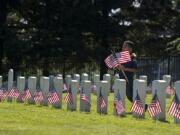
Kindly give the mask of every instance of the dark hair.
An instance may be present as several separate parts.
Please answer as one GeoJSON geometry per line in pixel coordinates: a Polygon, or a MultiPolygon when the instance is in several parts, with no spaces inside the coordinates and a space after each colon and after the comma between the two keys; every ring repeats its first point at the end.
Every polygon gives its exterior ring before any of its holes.
{"type": "Polygon", "coordinates": [[[132,41],[126,40],[128,41],[124,41],[124,43],[122,43],[128,45],[129,48],[133,48],[134,44],[132,41]]]}

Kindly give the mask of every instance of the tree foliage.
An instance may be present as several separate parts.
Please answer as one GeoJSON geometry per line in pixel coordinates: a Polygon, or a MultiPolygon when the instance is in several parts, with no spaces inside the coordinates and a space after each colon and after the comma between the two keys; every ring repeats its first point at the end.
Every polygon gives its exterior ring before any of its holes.
{"type": "Polygon", "coordinates": [[[46,59],[53,58],[58,58],[58,61],[65,63],[69,61],[77,64],[79,61],[81,66],[81,62],[88,61],[95,61],[101,64],[102,73],[105,72],[103,59],[110,53],[111,48],[117,48],[119,51],[124,40],[132,40],[136,45],[134,51],[140,56],[152,56],[156,57],[169,54],[166,50],[168,43],[180,37],[180,13],[178,0],[113,0],[109,1],[105,0],[6,0],[1,0],[0,17],[1,32],[0,36],[1,42],[1,62],[7,65],[18,68],[24,64],[32,63],[37,65],[40,61],[45,64],[47,69],[51,62],[46,59]]]}

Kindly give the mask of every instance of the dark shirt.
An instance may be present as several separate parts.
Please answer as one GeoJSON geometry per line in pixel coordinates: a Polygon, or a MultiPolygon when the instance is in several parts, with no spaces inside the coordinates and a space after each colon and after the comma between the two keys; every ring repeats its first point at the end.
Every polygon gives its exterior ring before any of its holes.
{"type": "MultiPolygon", "coordinates": [[[[126,63],[122,64],[125,68],[132,68],[137,69],[137,64],[136,60],[132,59],[132,60],[126,63]]],[[[129,81],[129,82],[133,82],[134,72],[129,72],[125,71],[125,73],[129,81]]],[[[120,79],[125,79],[125,78],[122,72],[120,71],[119,70],[119,75],[120,79]]]]}

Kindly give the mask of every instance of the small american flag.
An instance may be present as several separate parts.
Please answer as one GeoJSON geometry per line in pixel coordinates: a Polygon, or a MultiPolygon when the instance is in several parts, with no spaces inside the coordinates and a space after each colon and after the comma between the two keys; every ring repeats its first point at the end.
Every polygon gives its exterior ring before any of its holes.
{"type": "Polygon", "coordinates": [[[1,98],[4,92],[4,90],[2,89],[0,89],[0,96],[1,98]]]}
{"type": "Polygon", "coordinates": [[[122,102],[119,91],[118,90],[118,95],[117,96],[114,100],[114,107],[116,111],[117,115],[122,115],[125,111],[125,109],[122,102]]]}
{"type": "Polygon", "coordinates": [[[166,93],[170,95],[173,95],[174,94],[174,90],[171,86],[167,86],[166,89],[166,93]]]}
{"type": "Polygon", "coordinates": [[[124,52],[116,53],[116,55],[118,59],[118,63],[123,64],[123,63],[127,63],[127,62],[131,61],[131,57],[129,51],[122,51],[124,52]]]}
{"type": "Polygon", "coordinates": [[[73,97],[72,92],[70,87],[69,90],[67,94],[64,98],[65,102],[68,103],[73,104],[73,97]]]}
{"type": "Polygon", "coordinates": [[[116,57],[112,54],[108,56],[104,61],[107,66],[107,67],[112,68],[117,67],[119,65],[117,57],[116,57]]]}
{"type": "Polygon", "coordinates": [[[11,89],[8,95],[10,97],[14,98],[18,98],[20,94],[18,89],[14,88],[12,89],[11,89]]]}
{"type": "Polygon", "coordinates": [[[31,94],[29,89],[28,89],[26,90],[25,90],[23,95],[22,96],[22,100],[24,101],[29,99],[30,97],[31,99],[31,94]]]}
{"type": "Polygon", "coordinates": [[[100,90],[99,101],[100,108],[101,110],[106,107],[106,103],[101,92],[101,88],[100,90]]]}
{"type": "Polygon", "coordinates": [[[81,93],[80,98],[83,102],[84,100],[89,106],[90,104],[90,102],[88,98],[85,94],[83,89],[81,89],[81,93]]]}
{"type": "Polygon", "coordinates": [[[151,102],[148,108],[148,111],[151,117],[154,117],[161,113],[162,111],[159,100],[155,91],[154,97],[153,97],[151,102]]]}
{"type": "Polygon", "coordinates": [[[112,54],[107,57],[104,61],[109,68],[114,68],[121,64],[126,63],[130,61],[131,61],[131,57],[130,56],[129,51],[122,51],[124,52],[114,53],[112,54]]]}
{"type": "Polygon", "coordinates": [[[144,108],[139,96],[138,92],[137,91],[137,95],[134,101],[132,106],[131,111],[138,114],[138,115],[142,115],[144,112],[144,108]]]}
{"type": "Polygon", "coordinates": [[[180,102],[176,94],[176,92],[173,100],[168,111],[168,114],[178,119],[180,119],[180,102]]]}
{"type": "Polygon", "coordinates": [[[57,92],[55,91],[51,92],[49,92],[48,97],[48,102],[51,104],[59,102],[59,100],[60,100],[57,92]]]}
{"type": "Polygon", "coordinates": [[[34,100],[37,104],[38,103],[42,102],[44,98],[43,95],[42,91],[37,91],[36,93],[35,91],[34,100]]]}
{"type": "Polygon", "coordinates": [[[1,102],[3,100],[5,100],[6,96],[7,98],[8,93],[9,92],[4,89],[2,87],[0,90],[0,98],[1,102]]]}

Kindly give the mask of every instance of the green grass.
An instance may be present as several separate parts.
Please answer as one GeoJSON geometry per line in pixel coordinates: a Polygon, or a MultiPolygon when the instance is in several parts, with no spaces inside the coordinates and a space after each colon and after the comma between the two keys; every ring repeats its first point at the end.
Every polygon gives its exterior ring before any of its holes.
{"type": "MultiPolygon", "coordinates": [[[[62,109],[55,109],[50,106],[45,108],[45,106],[41,107],[36,105],[31,105],[16,103],[10,103],[4,102],[0,103],[0,135],[142,135],[146,134],[147,135],[172,135],[170,134],[176,135],[180,134],[180,127],[174,123],[172,117],[167,116],[167,122],[153,121],[149,116],[146,111],[145,119],[138,119],[134,118],[131,114],[127,114],[126,117],[120,117],[113,116],[113,94],[111,94],[108,99],[109,100],[108,111],[108,115],[100,115],[96,113],[96,96],[92,95],[92,105],[90,113],[85,113],[79,112],[79,101],[78,104],[77,111],[71,112],[66,110],[66,106],[64,102],[62,109]]],[[[127,100],[126,105],[127,112],[130,112],[131,105],[127,100]]],[[[167,109],[172,99],[172,98],[167,100],[167,109]]],[[[147,95],[147,102],[150,103],[150,95],[147,95]]]]}

